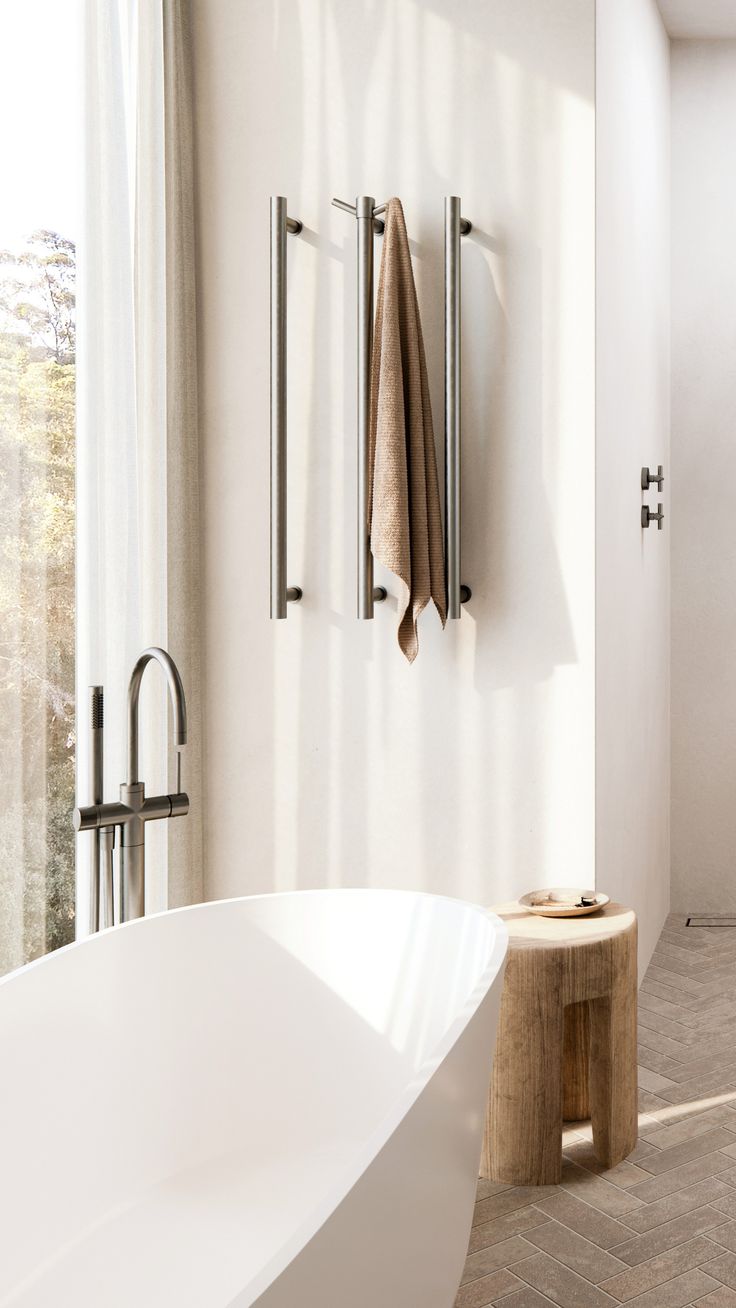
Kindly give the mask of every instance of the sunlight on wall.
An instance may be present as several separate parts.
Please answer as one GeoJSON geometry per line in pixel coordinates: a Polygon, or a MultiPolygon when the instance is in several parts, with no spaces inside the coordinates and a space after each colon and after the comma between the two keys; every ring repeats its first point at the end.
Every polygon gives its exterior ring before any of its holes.
{"type": "Polygon", "coordinates": [[[594,141],[592,0],[558,0],[542,13],[534,0],[378,2],[354,7],[323,0],[245,11],[220,1],[194,7],[198,26],[202,195],[221,198],[202,205],[206,521],[207,617],[210,682],[211,787],[236,787],[237,803],[213,828],[207,894],[343,884],[402,885],[495,902],[537,885],[591,881],[593,861],[593,331],[594,141]],[[377,608],[373,623],[357,624],[355,603],[355,223],[329,202],[367,192],[404,201],[423,322],[438,452],[443,440],[443,195],[459,194],[474,231],[463,243],[463,573],[474,594],[462,620],[443,631],[429,610],[420,622],[420,658],[407,668],[396,646],[396,601],[377,608]],[[306,593],[286,622],[269,624],[263,588],[267,574],[267,198],[282,193],[305,230],[289,243],[289,579],[306,593]],[[252,605],[246,618],[232,613],[231,586],[245,574],[252,605]],[[248,866],[232,857],[243,821],[248,829],[248,866]],[[239,350],[229,353],[219,344],[233,329],[239,350]]]}

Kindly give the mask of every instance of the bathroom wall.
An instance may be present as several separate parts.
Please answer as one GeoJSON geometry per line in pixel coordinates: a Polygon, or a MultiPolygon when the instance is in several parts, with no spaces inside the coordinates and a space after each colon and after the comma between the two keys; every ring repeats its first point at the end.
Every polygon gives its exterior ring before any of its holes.
{"type": "Polygon", "coordinates": [[[736,495],[736,171],[734,164],[734,124],[736,120],[736,40],[673,42],[672,121],[673,250],[672,605],[672,854],[673,906],[680,911],[736,912],[736,531],[733,524],[736,495]]]}
{"type": "MultiPolygon", "coordinates": [[[[212,897],[322,885],[412,886],[492,904],[544,884],[592,884],[594,853],[594,0],[280,0],[193,0],[197,130],[205,608],[207,896],[212,897]],[[463,576],[474,595],[462,618],[442,631],[433,612],[421,619],[419,659],[409,668],[396,646],[396,585],[376,570],[392,597],[368,623],[355,618],[355,222],[329,202],[363,193],[404,199],[425,332],[438,451],[443,441],[443,195],[459,193],[474,233],[463,241],[463,576]],[[268,618],[268,196],[283,192],[305,231],[289,240],[289,582],[304,587],[304,601],[281,623],[268,618]]],[[[664,457],[657,432],[641,454],[664,457]]],[[[650,555],[667,543],[649,538],[650,555]]]]}
{"type": "Polygon", "coordinates": [[[596,675],[596,855],[598,888],[635,908],[639,917],[641,975],[646,967],[669,906],[669,582],[671,478],[669,440],[670,410],[670,323],[669,44],[655,0],[597,0],[597,120],[596,675]],[[640,529],[640,467],[662,464],[666,475],[661,497],[653,487],[643,498],[654,507],[660,498],[665,509],[664,531],[640,529]]]}

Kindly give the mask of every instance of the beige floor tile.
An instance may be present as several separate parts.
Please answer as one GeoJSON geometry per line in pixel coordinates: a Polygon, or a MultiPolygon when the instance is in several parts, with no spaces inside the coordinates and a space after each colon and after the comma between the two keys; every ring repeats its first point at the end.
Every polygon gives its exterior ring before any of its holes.
{"type": "Polygon", "coordinates": [[[653,1093],[658,1094],[662,1089],[666,1089],[672,1086],[673,1082],[671,1078],[663,1076],[644,1067],[639,1067],[639,1085],[643,1088],[653,1093]]]}
{"type": "Polygon", "coordinates": [[[712,1242],[728,1250],[729,1252],[736,1253],[736,1221],[730,1221],[725,1224],[715,1229],[712,1233],[712,1242]]]}
{"type": "Polygon", "coordinates": [[[528,1232],[527,1241],[593,1283],[597,1284],[623,1270],[626,1266],[622,1262],[568,1227],[555,1221],[551,1221],[528,1232]]]}
{"type": "Polygon", "coordinates": [[[721,1126],[666,1150],[659,1150],[643,1159],[640,1164],[644,1170],[657,1175],[703,1155],[719,1151],[730,1144],[732,1133],[721,1126]]]}
{"type": "Polygon", "coordinates": [[[681,1006],[690,1013],[698,1012],[696,1006],[698,1001],[689,991],[657,980],[647,974],[640,989],[640,1000],[643,993],[659,997],[667,1001],[681,1006]]]}
{"type": "Polygon", "coordinates": [[[702,1296],[719,1288],[717,1282],[701,1269],[695,1269],[684,1274],[667,1283],[629,1301],[629,1308],[685,1308],[692,1303],[695,1297],[702,1296]]]}
{"type": "Polygon", "coordinates": [[[703,984],[685,974],[675,972],[665,966],[661,966],[653,960],[649,967],[646,975],[648,979],[656,980],[669,985],[675,989],[684,991],[697,997],[703,994],[703,984]]]}
{"type": "Polygon", "coordinates": [[[671,1109],[672,1105],[668,1101],[653,1093],[640,1088],[638,1091],[638,1111],[641,1113],[649,1113],[656,1119],[654,1120],[659,1122],[658,1113],[662,1111],[666,1112],[671,1109]]]}
{"type": "Polygon", "coordinates": [[[484,1199],[512,1188],[511,1186],[504,1183],[497,1183],[480,1177],[477,1184],[476,1195],[476,1202],[484,1199]]]}
{"type": "Polygon", "coordinates": [[[710,1262],[704,1265],[705,1270],[716,1279],[736,1290],[736,1255],[727,1252],[720,1255],[710,1262]]]}
{"type": "Polygon", "coordinates": [[[695,1069],[698,1069],[704,1060],[709,1059],[716,1060],[719,1065],[726,1066],[732,1065],[731,1061],[733,1052],[731,1042],[704,1030],[701,1039],[689,1045],[681,1044],[682,1053],[680,1059],[682,1063],[691,1065],[691,1075],[695,1075],[695,1069]]]}
{"type": "Polygon", "coordinates": [[[649,1144],[646,1141],[639,1139],[635,1148],[628,1156],[627,1162],[639,1165],[642,1159],[653,1152],[656,1147],[649,1144]]]}
{"type": "Polygon", "coordinates": [[[678,1022],[692,1029],[702,1029],[702,1019],[700,1015],[694,1013],[684,1004],[671,992],[669,997],[653,992],[645,983],[639,991],[638,1002],[638,1010],[640,1015],[645,1012],[655,1013],[666,1019],[678,1022]]]}
{"type": "Polygon", "coordinates": [[[504,1298],[495,1300],[494,1303],[505,1308],[548,1308],[553,1302],[529,1286],[525,1286],[524,1288],[504,1298]]]}
{"type": "Polygon", "coordinates": [[[691,1079],[674,1084],[672,1089],[662,1092],[661,1098],[674,1104],[695,1103],[702,1103],[704,1108],[710,1107],[712,1099],[717,1098],[718,1102],[733,1102],[731,1096],[735,1089],[734,1080],[736,1074],[732,1065],[724,1070],[696,1076],[691,1079]]]}
{"type": "Polygon", "coordinates": [[[605,1180],[627,1190],[648,1179],[649,1174],[627,1159],[613,1168],[607,1169],[597,1158],[591,1141],[584,1140],[572,1143],[564,1148],[565,1157],[569,1160],[601,1177],[605,1180]]]}
{"type": "Polygon", "coordinates": [[[672,1280],[683,1273],[710,1261],[716,1255],[717,1247],[707,1238],[699,1237],[668,1250],[645,1262],[627,1270],[602,1283],[601,1287],[617,1299],[626,1302],[672,1280]]]}
{"type": "Polygon", "coordinates": [[[455,1301],[455,1308],[486,1308],[497,1300],[521,1288],[522,1284],[514,1274],[506,1269],[502,1269],[461,1287],[455,1301]]]}
{"type": "Polygon", "coordinates": [[[648,1133],[660,1129],[662,1125],[660,1118],[654,1116],[653,1114],[639,1111],[638,1116],[638,1128],[641,1133],[648,1133]]]}
{"type": "Polygon", "coordinates": [[[709,1177],[689,1187],[674,1192],[627,1215],[624,1220],[634,1231],[641,1234],[684,1214],[708,1204],[712,1204],[721,1211],[725,1211],[727,1216],[733,1216],[722,1205],[725,1197],[730,1196],[731,1202],[736,1203],[736,1196],[731,1188],[716,1177],[709,1177]]]}
{"type": "Polygon", "coordinates": [[[517,1276],[544,1294],[561,1308],[613,1308],[617,1300],[544,1253],[540,1253],[534,1257],[517,1264],[514,1269],[517,1276]]]}
{"type": "Polygon", "coordinates": [[[639,1065],[674,1079],[674,1073],[681,1070],[683,1066],[682,1062],[666,1056],[645,1047],[639,1047],[639,1065]]]}
{"type": "Polygon", "coordinates": [[[728,1220],[725,1215],[712,1208],[705,1206],[665,1223],[642,1235],[637,1236],[621,1245],[614,1246],[610,1252],[623,1261],[631,1265],[636,1265],[696,1236],[705,1234],[728,1220]]]}
{"type": "MultiPolygon", "coordinates": [[[[734,1092],[731,1088],[717,1094],[709,1096],[704,1100],[694,1100],[682,1103],[665,1101],[667,1106],[658,1110],[656,1114],[659,1125],[653,1130],[660,1130],[667,1126],[674,1126],[692,1119],[700,1118],[707,1113],[717,1109],[727,1108],[736,1112],[734,1092]]],[[[723,1124],[733,1131],[734,1125],[731,1118],[725,1115],[724,1122],[715,1124],[723,1124]]],[[[647,1130],[647,1138],[646,1143],[650,1137],[647,1130]]]]}
{"type": "MultiPolygon", "coordinates": [[[[563,1163],[561,1185],[563,1189],[610,1216],[616,1218],[639,1207],[642,1202],[630,1192],[611,1184],[583,1168],[566,1160],[563,1163]]],[[[650,1158],[645,1158],[642,1163],[645,1170],[651,1171],[650,1158]]],[[[651,1158],[659,1156],[652,1154],[651,1158]]]]}
{"type": "Polygon", "coordinates": [[[476,1226],[472,1229],[468,1253],[473,1253],[482,1248],[498,1243],[514,1235],[522,1234],[527,1230],[544,1223],[549,1220],[546,1214],[532,1205],[515,1210],[491,1221],[476,1226]]]}
{"type": "Polygon", "coordinates": [[[461,1281],[461,1285],[487,1276],[500,1268],[513,1266],[514,1263],[530,1256],[534,1253],[534,1246],[530,1244],[522,1237],[511,1237],[505,1241],[483,1248],[467,1257],[461,1281]]]}
{"type": "Polygon", "coordinates": [[[690,1045],[701,1038],[702,1025],[694,1028],[679,1021],[674,1020],[648,1008],[639,1006],[638,1021],[640,1028],[653,1031],[686,1045],[690,1045]]]}
{"type": "Polygon", "coordinates": [[[727,1286],[721,1286],[706,1296],[695,1301],[695,1308],[736,1308],[736,1293],[727,1286]]]}
{"type": "MultiPolygon", "coordinates": [[[[714,1206],[726,1214],[732,1219],[736,1219],[736,1194],[732,1194],[724,1197],[714,1203],[714,1206]]],[[[714,1202],[710,1200],[706,1202],[714,1202]]]]}
{"type": "Polygon", "coordinates": [[[651,965],[659,972],[665,972],[671,976],[679,977],[683,984],[688,982],[697,986],[700,991],[707,983],[703,980],[692,974],[692,969],[663,947],[662,949],[658,948],[653,952],[651,965]]]}
{"type": "Polygon", "coordinates": [[[687,1061],[687,1056],[691,1047],[680,1041],[676,1041],[669,1036],[663,1035],[656,1031],[639,1025],[638,1034],[640,1053],[640,1061],[644,1061],[643,1050],[652,1050],[682,1062],[687,1061]]]}
{"type": "MultiPolygon", "coordinates": [[[[699,1112],[691,1113],[675,1124],[670,1124],[665,1115],[664,1120],[665,1124],[657,1131],[645,1133],[642,1138],[661,1149],[666,1149],[703,1134],[716,1127],[721,1126],[736,1133],[736,1110],[731,1106],[730,1101],[699,1112]]],[[[728,1093],[733,1096],[733,1102],[736,1103],[736,1090],[728,1093]]]]}
{"type": "Polygon", "coordinates": [[[539,1200],[535,1206],[548,1216],[566,1225],[603,1249],[607,1249],[626,1240],[630,1235],[630,1230],[620,1222],[606,1215],[565,1191],[560,1190],[553,1195],[539,1200]]]}
{"type": "Polygon", "coordinates": [[[703,970],[708,967],[706,962],[702,962],[694,958],[692,950],[683,948],[667,939],[666,928],[655,949],[655,955],[667,956],[672,959],[677,959],[687,966],[688,970],[703,970]]]}
{"type": "Polygon", "coordinates": [[[539,1199],[555,1193],[556,1187],[525,1187],[512,1188],[476,1203],[474,1212],[473,1225],[476,1226],[533,1203],[539,1199]]]}
{"type": "Polygon", "coordinates": [[[736,999],[736,988],[732,985],[721,983],[720,985],[708,986],[701,986],[698,994],[691,994],[689,1008],[694,1013],[702,1013],[706,1019],[711,1015],[720,1016],[734,1010],[733,1006],[736,999]]]}
{"type": "Polygon", "coordinates": [[[655,1202],[667,1195],[690,1185],[709,1176],[727,1174],[729,1170],[729,1159],[721,1152],[716,1151],[669,1170],[634,1187],[632,1192],[645,1203],[655,1202]]]}
{"type": "MultiPolygon", "coordinates": [[[[724,1080],[736,1075],[736,1057],[733,1047],[723,1047],[716,1053],[704,1058],[683,1063],[677,1067],[670,1070],[669,1078],[673,1084],[667,1091],[674,1091],[677,1084],[691,1081],[696,1077],[704,1077],[717,1074],[724,1080]]],[[[665,1097],[665,1087],[656,1092],[665,1097]]]]}

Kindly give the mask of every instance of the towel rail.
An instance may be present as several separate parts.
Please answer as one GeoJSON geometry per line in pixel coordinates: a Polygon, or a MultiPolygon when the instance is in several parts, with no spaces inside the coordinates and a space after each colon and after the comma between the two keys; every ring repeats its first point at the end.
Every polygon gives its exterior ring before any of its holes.
{"type": "Polygon", "coordinates": [[[460,236],[469,234],[473,225],[461,216],[461,199],[456,196],[445,196],[445,554],[447,589],[447,615],[449,619],[460,619],[461,605],[471,598],[470,588],[461,584],[461,269],[460,236]]]}
{"type": "Polygon", "coordinates": [[[374,196],[359,196],[353,204],[333,198],[333,205],[355,216],[357,223],[357,442],[358,449],[357,468],[357,617],[363,621],[374,617],[374,603],[384,601],[387,593],[384,587],[373,587],[373,560],[370,541],[368,490],[370,482],[369,456],[370,452],[370,403],[373,338],[373,235],[384,231],[384,224],[375,216],[386,209],[386,204],[376,206],[374,196]]]}
{"type": "Polygon", "coordinates": [[[287,217],[287,202],[284,196],[272,196],[270,200],[270,508],[270,615],[272,619],[286,619],[288,602],[299,602],[302,597],[302,588],[286,586],[287,527],[287,264],[286,233],[297,234],[302,230],[301,221],[287,217]]]}

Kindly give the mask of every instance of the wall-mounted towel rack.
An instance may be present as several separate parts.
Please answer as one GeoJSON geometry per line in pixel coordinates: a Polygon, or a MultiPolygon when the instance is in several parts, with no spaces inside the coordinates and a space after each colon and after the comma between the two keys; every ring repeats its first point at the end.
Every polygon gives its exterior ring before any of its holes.
{"type": "Polygon", "coordinates": [[[461,584],[461,268],[460,237],[472,231],[472,222],[461,217],[461,199],[456,196],[445,196],[445,553],[447,596],[447,615],[449,619],[460,619],[461,605],[471,599],[470,587],[461,584]]]}
{"type": "Polygon", "coordinates": [[[282,196],[271,196],[270,203],[270,465],[271,470],[270,587],[270,615],[273,620],[287,618],[287,603],[300,601],[303,591],[297,586],[288,587],[286,580],[287,531],[287,265],[286,233],[297,234],[302,230],[302,222],[287,216],[287,199],[282,196]]]}
{"type": "Polygon", "coordinates": [[[386,589],[373,585],[373,558],[371,553],[368,514],[370,399],[373,338],[373,235],[384,231],[384,223],[377,217],[386,210],[386,204],[376,206],[374,196],[359,196],[353,204],[334,198],[332,204],[356,217],[357,235],[357,332],[358,348],[357,371],[357,444],[358,448],[357,471],[358,492],[357,565],[357,615],[359,619],[373,619],[375,603],[386,599],[386,589]]]}

